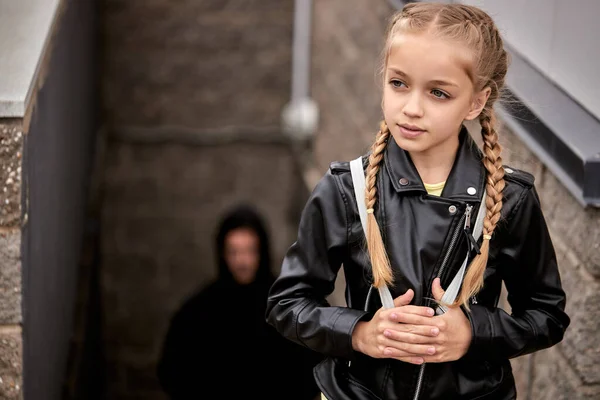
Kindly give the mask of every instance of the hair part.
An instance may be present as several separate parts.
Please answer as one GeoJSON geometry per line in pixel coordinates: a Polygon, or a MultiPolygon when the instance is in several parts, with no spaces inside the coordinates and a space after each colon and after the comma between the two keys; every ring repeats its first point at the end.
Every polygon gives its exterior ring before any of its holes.
{"type": "MultiPolygon", "coordinates": [[[[502,147],[499,143],[496,128],[496,118],[493,106],[500,96],[508,67],[509,59],[499,32],[491,17],[480,8],[459,4],[427,3],[408,3],[393,16],[388,27],[380,71],[384,78],[390,53],[397,35],[403,33],[425,33],[464,44],[473,52],[473,64],[467,72],[474,85],[475,93],[490,87],[490,94],[479,116],[483,141],[483,156],[482,161],[486,170],[486,210],[483,232],[483,241],[478,255],[474,258],[467,271],[459,294],[453,305],[463,305],[469,310],[469,299],[482,289],[484,282],[484,274],[489,254],[489,242],[501,216],[503,193],[505,185],[501,154],[502,147]]],[[[368,215],[368,225],[367,244],[372,266],[374,286],[393,285],[393,274],[378,224],[372,211],[368,215]]],[[[373,144],[367,171],[366,207],[373,210],[377,197],[376,178],[390,132],[383,121],[373,144]]]]}

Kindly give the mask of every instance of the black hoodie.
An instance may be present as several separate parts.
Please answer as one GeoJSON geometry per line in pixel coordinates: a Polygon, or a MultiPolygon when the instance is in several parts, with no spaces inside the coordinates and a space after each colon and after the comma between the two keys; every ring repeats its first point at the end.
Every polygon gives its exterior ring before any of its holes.
{"type": "Polygon", "coordinates": [[[264,224],[259,214],[250,207],[241,206],[228,213],[221,222],[216,237],[216,251],[218,266],[218,278],[189,298],[171,320],[158,369],[158,376],[163,387],[172,399],[238,399],[249,398],[272,399],[313,400],[318,393],[312,374],[312,367],[318,362],[320,355],[284,339],[265,320],[266,301],[269,289],[275,278],[271,269],[269,238],[264,224]],[[260,263],[254,282],[242,286],[236,282],[226,265],[224,257],[224,244],[226,235],[231,231],[240,228],[249,228],[256,232],[260,241],[260,263]]]}

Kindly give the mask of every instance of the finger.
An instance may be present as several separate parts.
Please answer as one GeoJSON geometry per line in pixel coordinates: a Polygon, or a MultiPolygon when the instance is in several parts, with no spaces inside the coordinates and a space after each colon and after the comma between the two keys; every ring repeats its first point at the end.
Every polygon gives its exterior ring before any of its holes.
{"type": "Polygon", "coordinates": [[[394,326],[388,329],[395,331],[397,331],[409,333],[436,338],[440,334],[440,330],[437,326],[425,325],[401,324],[395,324],[394,326]]]}
{"type": "Polygon", "coordinates": [[[443,296],[445,292],[441,286],[441,282],[440,278],[435,278],[432,285],[432,293],[436,301],[441,301],[443,296]]]}
{"type": "Polygon", "coordinates": [[[389,310],[389,314],[400,313],[407,313],[424,316],[426,317],[430,317],[434,316],[435,312],[433,308],[429,307],[417,306],[409,305],[395,308],[389,310]]]}
{"type": "Polygon", "coordinates": [[[426,317],[409,313],[399,312],[394,312],[390,315],[389,319],[394,322],[398,322],[406,324],[420,325],[424,325],[432,327],[440,325],[434,321],[435,317],[426,317]]]}
{"type": "Polygon", "coordinates": [[[419,365],[423,364],[424,363],[424,359],[420,357],[409,356],[407,357],[396,357],[397,360],[412,364],[419,365]]]}
{"type": "Polygon", "coordinates": [[[431,356],[435,354],[436,350],[434,346],[430,345],[413,344],[409,343],[388,340],[385,347],[383,352],[386,357],[393,357],[418,356],[424,357],[425,356],[431,356]]]}
{"type": "Polygon", "coordinates": [[[424,362],[424,356],[412,354],[410,353],[395,349],[389,349],[388,347],[384,347],[380,350],[384,358],[392,358],[407,362],[412,362],[408,360],[411,360],[418,363],[420,361],[424,362]],[[387,354],[395,354],[395,356],[391,356],[387,354]]]}
{"type": "Polygon", "coordinates": [[[438,353],[434,355],[430,356],[421,356],[424,360],[424,362],[431,363],[440,363],[450,361],[441,351],[438,351],[438,353]]]}
{"type": "Polygon", "coordinates": [[[420,335],[412,333],[402,332],[391,329],[386,329],[383,334],[386,338],[397,341],[406,343],[415,344],[427,344],[431,345],[436,342],[436,338],[430,336],[420,335]]]}
{"type": "Polygon", "coordinates": [[[395,307],[399,307],[407,305],[411,302],[414,296],[414,292],[412,289],[408,289],[404,294],[394,299],[394,303],[395,307]]]}

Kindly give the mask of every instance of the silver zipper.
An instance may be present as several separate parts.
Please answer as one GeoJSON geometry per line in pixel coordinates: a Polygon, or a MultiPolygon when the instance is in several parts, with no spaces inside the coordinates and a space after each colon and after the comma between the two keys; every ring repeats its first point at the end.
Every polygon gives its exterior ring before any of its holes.
{"type": "Polygon", "coordinates": [[[425,366],[425,364],[423,364],[420,369],[415,393],[414,400],[418,400],[420,393],[424,376],[425,366]]]}
{"type": "MultiPolygon", "coordinates": [[[[454,232],[449,246],[436,277],[441,278],[442,275],[446,267],[450,257],[450,255],[455,246],[461,231],[461,230],[470,229],[471,219],[471,215],[473,206],[467,204],[466,210],[458,224],[458,225],[454,232]]],[[[418,400],[421,392],[425,369],[426,364],[422,364],[420,368],[415,393],[413,400],[418,400]]]]}
{"type": "Polygon", "coordinates": [[[470,229],[471,219],[471,215],[473,206],[467,204],[466,210],[461,219],[456,229],[453,233],[449,247],[447,252],[444,257],[439,271],[438,272],[437,277],[441,278],[442,275],[447,265],[452,251],[456,243],[461,232],[461,225],[463,225],[462,229],[470,229]]]}

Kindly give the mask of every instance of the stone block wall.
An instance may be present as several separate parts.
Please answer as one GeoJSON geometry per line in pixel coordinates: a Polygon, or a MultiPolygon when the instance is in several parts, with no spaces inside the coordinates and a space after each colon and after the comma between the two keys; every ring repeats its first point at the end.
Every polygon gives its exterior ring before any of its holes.
{"type": "Polygon", "coordinates": [[[501,140],[505,147],[505,163],[530,172],[536,176],[536,186],[557,254],[563,286],[567,294],[567,303],[566,310],[571,319],[571,325],[567,331],[564,340],[553,348],[514,360],[513,364],[521,372],[517,376],[521,396],[527,392],[528,399],[591,399],[600,397],[600,345],[597,340],[597,334],[600,329],[600,299],[599,295],[600,283],[599,267],[600,263],[600,209],[584,209],[556,178],[527,148],[516,136],[507,129],[503,129],[501,140]]]}
{"type": "Polygon", "coordinates": [[[22,233],[21,226],[21,198],[23,139],[23,128],[21,119],[0,119],[0,399],[18,399],[22,394],[23,353],[22,346],[22,267],[21,244],[22,233]]]}

